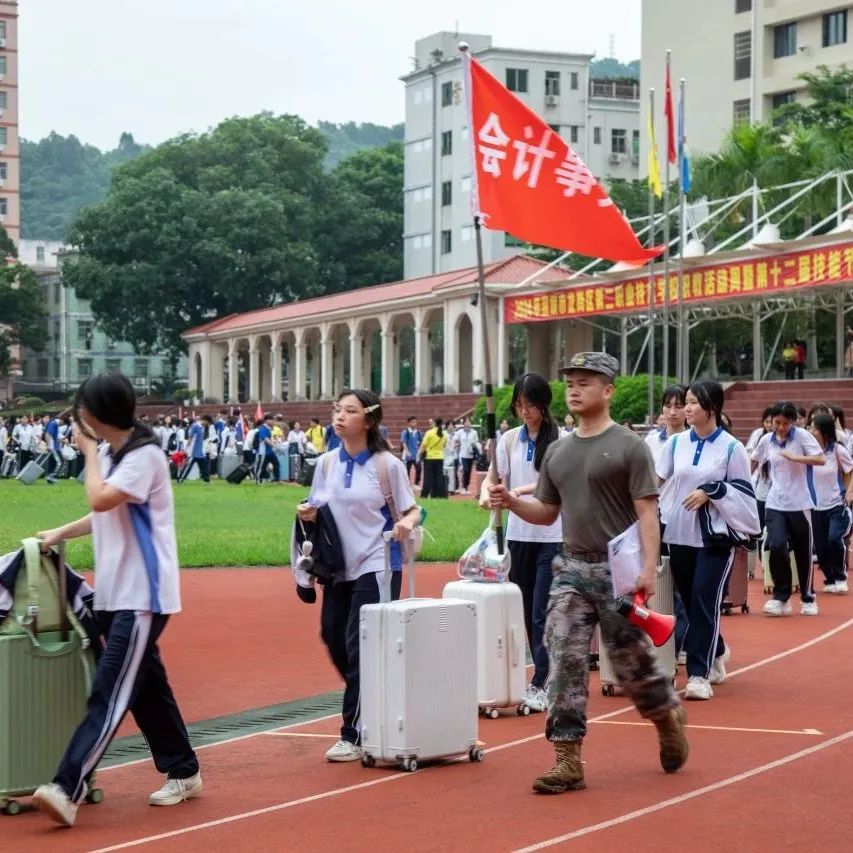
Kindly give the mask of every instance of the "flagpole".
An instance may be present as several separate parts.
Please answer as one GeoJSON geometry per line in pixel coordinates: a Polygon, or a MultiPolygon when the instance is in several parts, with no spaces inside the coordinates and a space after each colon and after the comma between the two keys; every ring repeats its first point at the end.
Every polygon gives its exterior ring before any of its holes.
{"type": "MultiPolygon", "coordinates": [[[[472,189],[471,197],[477,261],[478,293],[478,303],[480,320],[482,353],[484,361],[483,377],[486,405],[486,415],[487,435],[489,442],[490,458],[494,460],[497,446],[496,437],[497,433],[491,359],[487,325],[488,317],[482,244],[482,219],[479,209],[479,195],[477,185],[477,173],[475,159],[473,116],[470,58],[469,46],[465,41],[458,44],[463,67],[463,77],[467,109],[470,146],[472,189]]],[[[495,533],[498,554],[504,555],[504,535],[501,510],[492,510],[490,518],[490,522],[495,533]]],[[[497,473],[496,463],[494,468],[497,473]]]]}
{"type": "MultiPolygon", "coordinates": [[[[664,242],[663,265],[663,301],[662,362],[663,384],[667,385],[669,374],[669,344],[670,320],[669,287],[670,231],[669,206],[670,168],[669,145],[667,141],[667,153],[665,159],[665,169],[663,207],[663,236],[664,242]]],[[[671,50],[667,49],[666,54],[666,70],[667,80],[671,80],[671,50]]],[[[670,97],[670,92],[665,92],[665,108],[670,97]]],[[[667,139],[669,139],[669,133],[667,129],[667,139]]]]}
{"type": "MultiPolygon", "coordinates": [[[[655,264],[653,259],[649,265],[648,288],[648,404],[648,421],[650,426],[654,426],[655,398],[655,326],[654,303],[655,290],[654,286],[655,276],[655,264]]],[[[648,199],[649,225],[648,246],[652,248],[655,244],[655,233],[654,220],[655,212],[654,189],[652,185],[652,177],[650,173],[649,178],[648,199]]],[[[650,87],[649,94],[650,124],[652,131],[650,145],[656,144],[656,138],[654,132],[654,119],[655,93],[654,89],[650,87]]]]}
{"type": "Polygon", "coordinates": [[[684,173],[685,141],[684,137],[685,107],[685,91],[686,85],[685,78],[680,79],[680,99],[678,129],[678,165],[679,175],[678,179],[679,195],[679,229],[678,283],[677,302],[677,375],[680,383],[685,384],[689,379],[689,371],[683,299],[684,253],[686,238],[686,199],[684,183],[684,173]]]}

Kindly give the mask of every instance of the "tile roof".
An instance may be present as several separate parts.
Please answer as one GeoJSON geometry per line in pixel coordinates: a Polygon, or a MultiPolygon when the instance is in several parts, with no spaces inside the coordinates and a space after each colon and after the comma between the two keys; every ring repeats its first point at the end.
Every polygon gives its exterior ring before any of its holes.
{"type": "MultiPolygon", "coordinates": [[[[477,270],[476,266],[424,277],[365,287],[359,289],[221,317],[187,330],[186,335],[217,333],[245,329],[261,324],[290,321],[345,310],[354,310],[378,303],[416,296],[424,296],[442,289],[476,282],[477,270]]],[[[522,255],[515,256],[485,265],[486,284],[518,284],[545,267],[547,263],[522,255]]],[[[568,276],[563,268],[548,268],[541,276],[541,281],[562,281],[568,276]]]]}

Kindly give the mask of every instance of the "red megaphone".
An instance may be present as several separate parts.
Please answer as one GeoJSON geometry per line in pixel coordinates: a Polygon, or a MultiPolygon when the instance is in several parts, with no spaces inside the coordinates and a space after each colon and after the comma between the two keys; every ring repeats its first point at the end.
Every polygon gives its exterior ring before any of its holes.
{"type": "Polygon", "coordinates": [[[646,606],[646,602],[641,593],[636,593],[632,601],[626,598],[620,598],[617,603],[617,609],[620,614],[627,617],[629,622],[643,630],[650,638],[656,647],[663,646],[674,632],[676,620],[674,616],[661,614],[649,610],[646,606]]]}

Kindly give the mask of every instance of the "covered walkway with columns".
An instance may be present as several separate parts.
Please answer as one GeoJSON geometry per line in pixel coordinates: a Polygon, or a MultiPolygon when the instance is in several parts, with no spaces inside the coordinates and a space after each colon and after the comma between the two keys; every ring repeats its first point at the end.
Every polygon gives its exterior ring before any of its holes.
{"type": "MultiPolygon", "coordinates": [[[[184,333],[189,347],[189,384],[205,398],[230,403],[333,399],[345,387],[369,387],[385,396],[467,393],[480,390],[485,372],[480,337],[480,312],[475,300],[478,287],[475,267],[428,277],[391,283],[219,318],[184,333]]],[[[501,297],[523,283],[564,281],[566,272],[522,255],[488,265],[485,270],[493,375],[499,385],[509,378],[509,334],[501,312],[501,297]]],[[[555,335],[530,334],[528,360],[531,367],[554,377],[561,354],[554,351],[557,338],[568,352],[591,346],[591,328],[580,324],[575,333],[555,335]]]]}

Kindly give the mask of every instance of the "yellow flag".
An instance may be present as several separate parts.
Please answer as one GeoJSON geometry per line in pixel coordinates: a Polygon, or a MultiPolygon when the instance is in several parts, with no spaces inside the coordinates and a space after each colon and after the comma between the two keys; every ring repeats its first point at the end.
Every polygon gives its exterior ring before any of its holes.
{"type": "Polygon", "coordinates": [[[662,198],[663,191],[657,147],[651,116],[649,116],[647,126],[649,141],[648,164],[648,179],[649,185],[654,195],[658,198],[662,198]]]}

